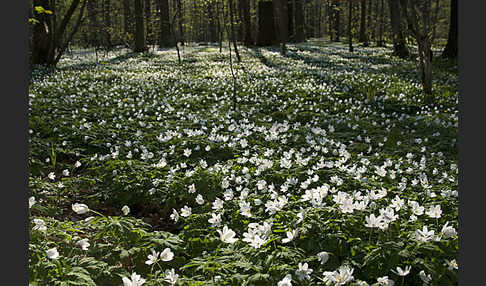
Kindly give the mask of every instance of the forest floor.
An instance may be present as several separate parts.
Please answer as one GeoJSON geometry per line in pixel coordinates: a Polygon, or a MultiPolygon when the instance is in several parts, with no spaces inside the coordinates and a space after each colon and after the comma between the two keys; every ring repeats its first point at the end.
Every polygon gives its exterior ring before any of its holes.
{"type": "Polygon", "coordinates": [[[178,64],[176,50],[170,49],[141,54],[118,51],[96,61],[93,53],[74,53],[62,59],[56,72],[33,68],[29,90],[29,161],[30,215],[29,276],[32,285],[122,285],[122,279],[144,279],[148,285],[390,285],[392,280],[398,285],[455,285],[457,278],[458,234],[458,202],[457,183],[458,77],[457,64],[434,57],[434,93],[431,100],[422,94],[415,61],[391,57],[391,48],[355,47],[355,53],[349,53],[345,44],[313,40],[304,44],[290,45],[286,56],[281,56],[276,48],[239,48],[242,62],[237,64],[232,52],[233,78],[227,48],[220,53],[217,46],[187,46],[182,49],[182,64],[178,64]]]}

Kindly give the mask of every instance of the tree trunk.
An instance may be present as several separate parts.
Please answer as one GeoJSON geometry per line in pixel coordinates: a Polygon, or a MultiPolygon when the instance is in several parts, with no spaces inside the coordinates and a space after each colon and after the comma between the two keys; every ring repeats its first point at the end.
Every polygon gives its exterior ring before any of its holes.
{"type": "Polygon", "coordinates": [[[380,2],[380,12],[379,16],[378,33],[378,39],[377,46],[379,47],[383,47],[384,45],[383,39],[384,13],[384,0],[379,0],[380,2]]]}
{"type": "Polygon", "coordinates": [[[272,45],[278,43],[276,39],[276,31],[274,23],[274,16],[273,5],[271,1],[258,1],[258,23],[257,46],[267,46],[272,45]]]}
{"type": "MultiPolygon", "coordinates": [[[[51,40],[53,31],[50,19],[49,20],[50,15],[42,13],[38,15],[34,8],[34,18],[39,22],[34,25],[33,43],[34,43],[32,59],[33,59],[33,64],[37,64],[44,65],[49,63],[51,56],[49,55],[51,50],[51,46],[53,43],[51,40]]],[[[49,1],[47,0],[33,0],[33,7],[40,6],[47,10],[50,10],[49,1]]]]}
{"type": "Polygon", "coordinates": [[[287,12],[288,16],[287,20],[288,26],[287,30],[288,34],[287,41],[289,42],[293,42],[295,41],[294,22],[294,0],[286,0],[287,2],[287,12]]]}
{"type": "Polygon", "coordinates": [[[110,14],[111,6],[111,0],[104,0],[103,2],[104,18],[103,16],[104,22],[105,42],[105,44],[107,48],[111,48],[112,45],[111,40],[111,18],[110,14]]]}
{"type": "Polygon", "coordinates": [[[134,52],[142,52],[146,50],[146,47],[144,31],[145,27],[144,26],[144,20],[142,0],[134,0],[135,8],[135,20],[136,28],[135,39],[134,52]]]}
{"type": "Polygon", "coordinates": [[[360,9],[361,14],[360,17],[360,27],[359,38],[359,42],[364,43],[365,46],[369,45],[368,44],[368,39],[366,29],[366,22],[367,14],[366,16],[367,10],[366,2],[369,0],[361,0],[360,9]]]}
{"type": "Polygon", "coordinates": [[[419,56],[419,72],[424,93],[427,95],[432,95],[432,58],[433,56],[431,48],[432,42],[432,20],[430,14],[430,6],[431,4],[429,0],[409,0],[408,2],[406,15],[408,24],[418,44],[419,56]]]}
{"type": "Polygon", "coordinates": [[[209,2],[207,6],[209,22],[209,41],[213,43],[217,42],[218,40],[217,28],[216,21],[215,19],[217,14],[214,10],[214,3],[210,2],[209,2]]]}
{"type": "Polygon", "coordinates": [[[250,7],[248,1],[250,0],[240,0],[242,9],[242,13],[243,31],[244,35],[243,40],[245,46],[249,46],[253,44],[253,39],[251,31],[251,22],[250,11],[250,7]]]}
{"type": "Polygon", "coordinates": [[[237,60],[238,63],[242,61],[241,60],[238,50],[235,36],[234,17],[234,13],[233,0],[229,0],[229,4],[230,20],[230,27],[231,31],[230,32],[231,36],[231,40],[232,40],[235,53],[237,60]]]}
{"type": "Polygon", "coordinates": [[[430,42],[426,39],[421,39],[423,40],[418,41],[419,49],[419,66],[421,81],[423,88],[424,93],[428,95],[432,94],[432,57],[431,59],[432,54],[430,52],[426,52],[431,50],[430,42]]]}
{"type": "Polygon", "coordinates": [[[390,15],[392,31],[393,47],[393,54],[401,58],[405,58],[409,56],[409,51],[406,44],[404,35],[403,31],[401,15],[401,6],[399,0],[389,0],[390,15]]]}
{"type": "Polygon", "coordinates": [[[152,45],[153,43],[153,38],[152,19],[152,15],[151,0],[145,0],[144,6],[145,10],[145,18],[146,34],[146,38],[147,44],[152,45]]]}
{"type": "Polygon", "coordinates": [[[181,0],[177,0],[177,9],[178,13],[177,15],[178,21],[179,37],[179,41],[181,44],[183,46],[185,42],[184,38],[183,21],[183,9],[181,0]]]}
{"type": "MultiPolygon", "coordinates": [[[[34,26],[34,34],[33,64],[38,64],[55,66],[60,57],[64,51],[63,47],[70,39],[62,41],[62,38],[69,22],[80,3],[80,0],[73,0],[63,17],[59,25],[55,26],[49,17],[53,15],[44,14],[35,14],[35,19],[40,22],[34,26]]],[[[33,0],[33,6],[42,6],[45,10],[50,10],[49,0],[33,0]]],[[[76,25],[71,33],[72,36],[78,29],[80,25],[76,25]]],[[[84,12],[85,3],[84,1],[82,11],[84,12]]]]}
{"type": "Polygon", "coordinates": [[[372,2],[371,0],[367,0],[368,2],[368,6],[367,21],[366,28],[367,32],[366,33],[366,37],[365,46],[369,46],[369,42],[370,38],[369,37],[369,33],[371,28],[372,18],[372,2]]]}
{"type": "Polygon", "coordinates": [[[338,42],[340,41],[341,30],[340,23],[341,18],[340,15],[341,10],[340,5],[340,1],[338,0],[333,0],[332,8],[333,18],[333,30],[334,38],[331,40],[338,42]]]}
{"type": "Polygon", "coordinates": [[[348,37],[349,51],[351,52],[355,51],[354,50],[352,42],[352,0],[348,0],[348,37]]]}
{"type": "Polygon", "coordinates": [[[123,0],[124,19],[124,33],[127,34],[132,34],[132,16],[131,18],[132,12],[131,14],[130,0],[123,0]]]}
{"type": "Polygon", "coordinates": [[[159,0],[160,12],[160,22],[159,39],[158,43],[159,47],[168,47],[172,46],[171,41],[170,21],[169,16],[169,5],[168,0],[159,0]]]}
{"type": "Polygon", "coordinates": [[[295,16],[295,42],[299,43],[305,41],[304,19],[303,2],[304,0],[295,0],[294,10],[295,16]]]}
{"type": "Polygon", "coordinates": [[[223,14],[219,11],[221,11],[220,4],[221,4],[220,1],[216,1],[216,18],[218,34],[219,50],[220,53],[222,53],[222,49],[223,33],[223,29],[221,26],[220,15],[223,14]]]}
{"type": "Polygon", "coordinates": [[[457,0],[451,0],[451,3],[450,7],[451,11],[450,18],[450,23],[448,36],[448,40],[445,48],[442,54],[442,57],[447,58],[457,58],[458,54],[458,48],[457,37],[458,33],[457,26],[457,11],[458,7],[457,0]]]}
{"type": "Polygon", "coordinates": [[[288,36],[288,26],[287,19],[288,21],[287,6],[287,1],[285,0],[275,0],[278,22],[279,29],[280,51],[281,55],[285,55],[286,53],[286,44],[288,36]]]}
{"type": "Polygon", "coordinates": [[[87,6],[88,10],[88,14],[89,24],[88,23],[89,31],[89,44],[93,47],[98,47],[99,45],[99,37],[98,39],[99,31],[99,24],[97,19],[97,15],[98,13],[95,0],[87,0],[88,2],[87,6]]]}

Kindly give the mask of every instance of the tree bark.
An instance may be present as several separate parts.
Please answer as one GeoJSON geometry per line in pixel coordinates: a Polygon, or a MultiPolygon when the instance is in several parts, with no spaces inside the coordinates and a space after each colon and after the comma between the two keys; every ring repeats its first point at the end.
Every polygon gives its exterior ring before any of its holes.
{"type": "MultiPolygon", "coordinates": [[[[51,45],[53,44],[51,40],[51,34],[55,31],[53,31],[51,22],[49,18],[47,18],[51,15],[43,14],[37,14],[34,8],[34,18],[39,22],[34,25],[33,32],[33,45],[34,43],[32,58],[33,64],[38,64],[43,65],[48,64],[50,56],[51,45]]],[[[33,7],[40,6],[47,10],[50,10],[49,0],[33,0],[33,7]]]]}
{"type": "Polygon", "coordinates": [[[146,50],[145,35],[144,31],[145,29],[144,24],[143,9],[142,0],[134,0],[135,8],[135,20],[136,28],[135,39],[134,52],[142,52],[146,50]]]}
{"type": "Polygon", "coordinates": [[[274,23],[274,14],[273,5],[271,1],[258,1],[258,23],[257,46],[267,46],[272,45],[278,43],[276,36],[276,31],[274,23]]]}
{"type": "Polygon", "coordinates": [[[383,39],[384,13],[384,0],[379,0],[380,2],[380,11],[378,29],[378,39],[377,46],[379,47],[383,47],[384,45],[383,39]]]}
{"type": "Polygon", "coordinates": [[[352,42],[352,8],[353,8],[352,4],[352,0],[348,0],[348,39],[349,51],[353,53],[354,49],[352,42]]]}
{"type": "Polygon", "coordinates": [[[340,40],[341,30],[340,23],[341,19],[340,14],[341,13],[340,2],[339,0],[333,0],[332,8],[333,12],[333,31],[334,37],[333,41],[339,42],[340,40]]]}
{"type": "Polygon", "coordinates": [[[99,45],[99,37],[98,39],[99,31],[99,24],[97,20],[97,15],[98,13],[96,5],[95,0],[87,0],[89,4],[87,4],[89,24],[88,23],[89,31],[89,44],[93,47],[98,47],[99,45]]]}
{"type": "Polygon", "coordinates": [[[368,40],[366,28],[367,28],[366,23],[367,14],[366,16],[367,10],[366,2],[369,0],[361,0],[360,9],[361,14],[360,17],[360,27],[359,38],[359,42],[364,43],[365,46],[369,45],[368,44],[368,40]]]}
{"type": "Polygon", "coordinates": [[[295,29],[294,20],[294,0],[286,0],[287,2],[287,9],[288,19],[287,17],[288,29],[287,27],[288,34],[287,41],[290,42],[295,42],[295,36],[294,27],[295,29]]]}
{"type": "Polygon", "coordinates": [[[240,0],[242,9],[242,13],[243,31],[244,35],[243,40],[245,46],[249,46],[253,44],[253,39],[251,31],[251,23],[250,10],[250,6],[248,2],[250,0],[240,0]]]}
{"type": "Polygon", "coordinates": [[[457,26],[457,18],[458,16],[457,11],[458,7],[457,0],[451,0],[450,11],[451,9],[450,18],[450,23],[448,36],[448,40],[445,48],[442,54],[442,57],[447,58],[457,58],[458,54],[458,46],[457,37],[458,33],[457,26]]]}
{"type": "Polygon", "coordinates": [[[152,19],[152,13],[151,0],[145,0],[144,6],[145,10],[145,16],[146,36],[146,40],[149,45],[153,44],[153,38],[152,19]]]}
{"type": "Polygon", "coordinates": [[[103,2],[104,18],[103,16],[104,22],[104,23],[105,43],[106,47],[111,48],[112,45],[111,40],[111,17],[110,13],[111,7],[111,0],[104,0],[103,2]]]}
{"type": "Polygon", "coordinates": [[[287,1],[285,0],[274,0],[275,2],[277,14],[279,30],[280,50],[281,55],[285,55],[286,53],[286,46],[288,35],[288,26],[287,1]]]}
{"type": "Polygon", "coordinates": [[[184,37],[183,22],[183,9],[181,0],[177,0],[177,13],[178,11],[177,17],[178,21],[179,39],[179,41],[183,47],[185,43],[184,37]]]}
{"type": "Polygon", "coordinates": [[[230,26],[231,32],[230,30],[231,38],[231,39],[233,43],[235,53],[237,60],[238,63],[241,62],[241,58],[238,50],[235,36],[234,17],[234,12],[233,1],[231,0],[229,0],[229,4],[230,20],[230,26]]]}
{"type": "Polygon", "coordinates": [[[127,34],[132,34],[132,20],[131,13],[130,0],[123,0],[124,21],[124,33],[127,34]]]}
{"type": "Polygon", "coordinates": [[[409,51],[405,41],[402,24],[401,11],[401,6],[399,0],[389,0],[390,16],[392,30],[393,50],[393,54],[401,58],[405,58],[409,56],[409,51]]]}
{"type": "MultiPolygon", "coordinates": [[[[59,25],[55,26],[51,18],[52,15],[44,14],[35,14],[35,19],[40,22],[34,26],[34,33],[33,38],[34,42],[33,53],[33,64],[38,64],[51,66],[55,66],[57,62],[56,58],[60,57],[64,51],[62,48],[67,40],[62,41],[62,37],[66,29],[69,22],[80,3],[80,0],[73,0],[63,17],[59,25]]],[[[33,0],[33,6],[41,6],[47,10],[52,10],[48,0],[33,0]]],[[[75,27],[74,32],[77,32],[77,27],[75,27]]],[[[84,3],[83,5],[83,12],[84,10],[84,3]]]]}
{"type": "Polygon", "coordinates": [[[299,43],[305,41],[304,19],[303,2],[304,0],[295,0],[294,10],[295,16],[295,42],[299,43]]]}
{"type": "Polygon", "coordinates": [[[160,20],[159,35],[159,39],[158,43],[159,47],[168,47],[172,46],[171,41],[170,21],[169,16],[169,5],[168,0],[159,0],[160,12],[160,20]]]}
{"type": "Polygon", "coordinates": [[[432,40],[431,36],[433,27],[432,26],[432,21],[430,13],[430,0],[409,0],[407,7],[407,21],[412,32],[418,44],[419,56],[419,72],[423,90],[426,95],[432,95],[432,49],[431,51],[432,40]]]}

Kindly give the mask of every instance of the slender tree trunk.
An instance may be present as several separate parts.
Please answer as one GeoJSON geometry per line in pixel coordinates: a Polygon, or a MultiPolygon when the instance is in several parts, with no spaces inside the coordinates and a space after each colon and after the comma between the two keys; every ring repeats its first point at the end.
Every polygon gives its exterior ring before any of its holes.
{"type": "Polygon", "coordinates": [[[286,44],[288,36],[288,26],[287,19],[288,21],[287,6],[287,1],[285,0],[275,0],[277,14],[279,27],[280,51],[281,55],[285,55],[286,53],[286,44]]]}
{"type": "Polygon", "coordinates": [[[237,61],[239,64],[241,61],[241,59],[238,50],[235,36],[234,17],[234,12],[233,1],[231,0],[229,0],[229,4],[230,22],[230,27],[231,31],[230,32],[231,36],[231,40],[232,40],[237,61]]]}
{"type": "Polygon", "coordinates": [[[341,29],[340,20],[341,22],[341,16],[340,18],[341,10],[340,3],[342,3],[338,0],[333,0],[332,9],[332,22],[334,38],[331,40],[338,42],[340,41],[341,29]]]}
{"type": "Polygon", "coordinates": [[[384,45],[383,37],[384,21],[384,0],[379,0],[380,2],[380,12],[379,16],[378,35],[378,41],[377,46],[379,47],[383,47],[384,45]]]}
{"type": "Polygon", "coordinates": [[[323,36],[323,5],[322,1],[318,1],[316,0],[318,4],[318,15],[317,24],[318,32],[317,37],[319,37],[319,38],[323,36]]]}
{"type": "Polygon", "coordinates": [[[426,95],[432,95],[432,58],[433,56],[431,48],[432,42],[432,20],[430,14],[431,5],[430,0],[409,0],[408,2],[406,15],[408,24],[418,44],[419,56],[419,72],[422,84],[423,90],[426,95]]]}
{"type": "MultiPolygon", "coordinates": [[[[220,15],[222,14],[221,11],[221,5],[220,1],[216,1],[216,17],[218,34],[219,50],[220,53],[222,53],[222,49],[223,33],[223,29],[221,26],[220,15]]],[[[222,1],[224,0],[220,0],[222,1]]]]}
{"type": "Polygon", "coordinates": [[[401,6],[399,0],[389,0],[390,16],[392,30],[393,50],[394,48],[393,54],[401,58],[405,58],[409,56],[409,51],[405,41],[402,24],[401,13],[401,6]]]}
{"type": "Polygon", "coordinates": [[[457,0],[451,0],[450,11],[450,23],[448,36],[448,40],[445,48],[442,54],[442,57],[447,58],[457,58],[458,54],[458,46],[457,37],[458,33],[457,26],[457,18],[458,16],[457,11],[458,7],[457,0]]]}
{"type": "Polygon", "coordinates": [[[146,40],[149,45],[152,45],[153,43],[153,38],[152,19],[152,13],[151,0],[145,0],[145,4],[144,6],[145,12],[145,16],[146,36],[146,40]]]}
{"type": "Polygon", "coordinates": [[[328,12],[327,14],[328,18],[328,34],[330,37],[331,42],[334,42],[335,40],[335,35],[333,27],[334,27],[334,20],[335,22],[334,14],[335,16],[334,9],[334,4],[332,1],[334,0],[328,0],[327,8],[328,12]]]}
{"type": "Polygon", "coordinates": [[[288,32],[287,42],[295,42],[295,33],[294,28],[295,30],[294,19],[294,10],[295,12],[294,5],[294,0],[286,0],[287,2],[287,12],[288,16],[287,20],[288,26],[287,30],[288,32]]]}
{"type": "Polygon", "coordinates": [[[132,34],[132,20],[131,15],[130,0],[123,0],[124,19],[124,33],[127,34],[132,34]]]}
{"type": "Polygon", "coordinates": [[[367,44],[368,40],[366,28],[367,28],[366,23],[366,17],[367,9],[366,2],[369,0],[361,0],[360,9],[361,14],[360,17],[360,27],[359,38],[359,42],[364,43],[365,46],[369,45],[367,44]]]}
{"type": "Polygon", "coordinates": [[[257,45],[260,46],[265,46],[272,45],[277,43],[276,32],[276,28],[274,22],[274,14],[273,3],[270,1],[258,1],[258,22],[257,45]]]}
{"type": "Polygon", "coordinates": [[[97,18],[98,11],[95,0],[88,0],[87,8],[88,8],[89,27],[89,31],[90,45],[97,48],[99,45],[99,37],[98,39],[99,31],[99,24],[97,18]]]}
{"type": "Polygon", "coordinates": [[[182,46],[184,46],[185,42],[183,26],[183,9],[181,0],[177,0],[177,9],[178,15],[177,13],[179,32],[179,40],[182,46]]]}
{"type": "Polygon", "coordinates": [[[170,19],[169,18],[169,5],[168,0],[159,0],[160,12],[160,20],[159,35],[159,39],[158,43],[159,47],[168,47],[172,46],[171,41],[170,19]]]}
{"type": "Polygon", "coordinates": [[[248,2],[250,0],[240,0],[242,8],[242,13],[243,31],[244,35],[243,37],[243,41],[245,46],[249,46],[253,44],[253,40],[251,32],[251,23],[250,10],[250,6],[248,2]]]}
{"type": "Polygon", "coordinates": [[[111,7],[111,0],[104,0],[103,4],[104,12],[105,39],[106,45],[110,49],[112,45],[111,40],[111,17],[110,13],[111,7]]]}
{"type": "Polygon", "coordinates": [[[142,52],[146,50],[146,47],[144,31],[145,27],[144,26],[143,7],[142,0],[134,0],[135,8],[135,20],[136,28],[135,39],[134,52],[142,52]]]}
{"type": "Polygon", "coordinates": [[[369,46],[369,41],[370,39],[369,34],[371,29],[372,17],[372,0],[368,0],[368,11],[367,16],[366,33],[365,32],[366,36],[365,46],[369,46]]]}
{"type": "Polygon", "coordinates": [[[352,42],[352,10],[353,6],[352,4],[352,0],[348,0],[348,37],[349,51],[351,52],[355,51],[354,50],[352,42]]]}
{"type": "Polygon", "coordinates": [[[214,3],[210,2],[209,2],[207,6],[208,11],[209,25],[209,40],[214,43],[217,42],[218,37],[217,32],[217,28],[216,21],[215,19],[217,14],[214,7],[214,3]]]}
{"type": "Polygon", "coordinates": [[[294,4],[295,14],[295,40],[297,43],[304,42],[305,40],[304,20],[303,1],[305,0],[295,0],[295,6],[294,4]]]}
{"type": "MultiPolygon", "coordinates": [[[[51,22],[48,15],[43,13],[38,15],[34,8],[34,18],[39,22],[34,25],[33,42],[34,46],[33,51],[33,64],[39,64],[43,65],[48,64],[49,60],[49,52],[51,48],[52,43],[50,34],[53,33],[51,22]]],[[[33,7],[40,6],[47,10],[50,10],[49,1],[47,0],[33,0],[33,7]]]]}

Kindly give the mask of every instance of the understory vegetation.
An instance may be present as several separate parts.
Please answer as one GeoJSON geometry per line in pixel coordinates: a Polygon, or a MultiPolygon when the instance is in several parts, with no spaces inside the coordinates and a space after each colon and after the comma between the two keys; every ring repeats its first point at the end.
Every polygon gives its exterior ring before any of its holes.
{"type": "Polygon", "coordinates": [[[288,44],[286,56],[279,55],[279,48],[240,48],[242,63],[232,62],[236,80],[232,77],[227,48],[220,53],[217,46],[186,46],[181,50],[182,64],[178,64],[176,51],[165,49],[138,54],[120,51],[110,53],[97,63],[93,54],[76,51],[62,59],[55,71],[37,67],[32,70],[29,91],[29,214],[30,227],[29,262],[29,285],[391,285],[457,285],[458,251],[458,200],[457,133],[458,127],[457,64],[437,57],[434,61],[432,99],[423,95],[415,59],[392,58],[390,48],[360,47],[350,54],[344,44],[313,40],[303,44],[288,44]]]}

